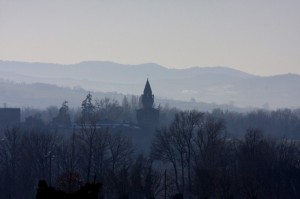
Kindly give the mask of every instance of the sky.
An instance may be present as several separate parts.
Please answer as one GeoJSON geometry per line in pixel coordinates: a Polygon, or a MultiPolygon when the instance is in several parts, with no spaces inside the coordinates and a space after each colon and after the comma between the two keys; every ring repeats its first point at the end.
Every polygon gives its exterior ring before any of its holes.
{"type": "Polygon", "coordinates": [[[195,66],[205,67],[210,66],[226,66],[258,75],[272,75],[286,73],[300,73],[300,0],[171,0],[0,0],[0,60],[39,62],[71,64],[89,60],[110,61],[125,64],[156,63],[169,68],[185,68],[195,66]]]}

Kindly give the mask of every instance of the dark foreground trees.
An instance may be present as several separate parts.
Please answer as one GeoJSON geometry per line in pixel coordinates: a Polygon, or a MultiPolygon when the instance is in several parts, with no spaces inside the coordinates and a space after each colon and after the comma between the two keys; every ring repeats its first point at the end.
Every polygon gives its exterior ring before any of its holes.
{"type": "Polygon", "coordinates": [[[199,191],[207,196],[216,191],[208,185],[215,182],[212,179],[216,176],[215,169],[220,163],[218,162],[221,158],[225,142],[225,128],[222,121],[216,121],[215,119],[195,111],[186,111],[177,114],[172,124],[167,128],[163,128],[159,130],[153,142],[152,149],[152,154],[155,159],[170,165],[169,170],[173,173],[176,192],[181,193],[190,197],[195,194],[200,195],[199,191]]]}
{"type": "MultiPolygon", "coordinates": [[[[107,118],[103,116],[111,107],[116,111],[111,113],[108,119],[122,120],[116,116],[124,114],[116,102],[108,100],[94,102],[90,94],[83,102],[76,124],[69,131],[58,132],[56,128],[51,128],[42,122],[38,115],[27,120],[26,125],[18,128],[8,129],[1,134],[0,141],[0,198],[34,198],[38,181],[43,178],[48,184],[69,193],[78,190],[79,186],[89,181],[93,181],[95,176],[103,185],[100,197],[111,198],[144,198],[148,199],[170,197],[175,195],[187,198],[225,199],[244,198],[248,199],[269,198],[300,198],[300,143],[296,140],[270,138],[257,128],[246,129],[243,138],[233,139],[227,129],[224,117],[220,117],[215,113],[203,113],[196,111],[184,111],[175,113],[173,120],[167,125],[158,129],[153,140],[148,140],[152,145],[151,153],[142,153],[135,149],[130,137],[124,133],[110,128],[99,127],[97,121],[107,118]]],[[[54,117],[59,118],[68,115],[67,103],[63,103],[62,107],[54,117]]],[[[125,99],[122,106],[129,106],[125,99]]]]}
{"type": "Polygon", "coordinates": [[[171,175],[172,182],[167,188],[170,195],[177,193],[181,193],[185,198],[220,198],[224,199],[237,198],[257,199],[258,198],[298,198],[300,193],[300,165],[299,161],[300,153],[300,143],[296,141],[281,139],[274,139],[264,136],[260,129],[250,128],[247,131],[243,139],[235,140],[227,136],[227,134],[224,121],[216,119],[209,114],[202,114],[188,111],[177,114],[173,122],[169,127],[159,129],[153,142],[152,149],[152,155],[158,162],[162,162],[164,166],[171,175]],[[187,121],[194,121],[191,126],[187,121]]]}

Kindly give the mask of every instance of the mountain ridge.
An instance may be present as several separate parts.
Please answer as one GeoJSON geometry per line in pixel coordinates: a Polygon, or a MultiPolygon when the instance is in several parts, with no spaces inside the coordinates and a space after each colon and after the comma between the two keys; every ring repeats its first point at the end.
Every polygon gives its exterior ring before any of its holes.
{"type": "Polygon", "coordinates": [[[128,65],[105,61],[85,61],[74,64],[64,65],[66,64],[34,63],[9,61],[0,61],[0,78],[14,82],[31,84],[37,82],[72,88],[79,87],[83,89],[98,92],[113,92],[137,95],[141,94],[147,77],[149,78],[154,94],[163,98],[169,98],[186,101],[195,100],[199,102],[222,104],[233,104],[240,107],[261,107],[267,105],[272,108],[291,107],[299,107],[299,102],[300,94],[298,93],[300,82],[300,75],[291,73],[269,76],[260,76],[251,74],[231,68],[222,66],[210,67],[194,67],[183,69],[179,69],[167,68],[154,63],[148,63],[136,65],[128,65]]]}

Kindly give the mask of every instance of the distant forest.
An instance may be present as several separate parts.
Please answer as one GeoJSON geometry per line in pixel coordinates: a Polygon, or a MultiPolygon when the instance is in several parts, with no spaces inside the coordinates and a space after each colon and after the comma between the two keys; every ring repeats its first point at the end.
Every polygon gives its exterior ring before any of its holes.
{"type": "Polygon", "coordinates": [[[177,197],[206,199],[215,198],[225,199],[242,198],[252,199],[261,198],[300,198],[300,129],[300,110],[283,109],[274,111],[258,110],[245,113],[239,113],[217,109],[211,112],[200,112],[196,110],[180,110],[176,108],[165,106],[156,106],[160,111],[160,125],[155,129],[144,129],[138,126],[136,120],[136,111],[140,106],[138,97],[124,98],[121,102],[108,98],[94,100],[89,93],[78,109],[69,109],[67,100],[59,107],[51,106],[44,110],[28,108],[22,109],[22,121],[20,125],[12,128],[5,128],[1,129],[0,152],[0,198],[13,198],[24,199],[35,198],[37,183],[40,179],[46,180],[48,184],[58,189],[68,192],[73,192],[86,182],[90,182],[95,178],[104,185],[98,198],[168,198],[177,197]],[[150,143],[144,148],[135,148],[136,134],[142,135],[143,142],[150,143]],[[122,126],[116,130],[115,126],[122,126]],[[128,133],[135,130],[135,134],[128,133]]]}
{"type": "MultiPolygon", "coordinates": [[[[234,138],[242,138],[248,128],[257,128],[263,131],[265,134],[274,138],[300,139],[300,109],[288,109],[268,110],[262,109],[250,110],[247,112],[238,110],[238,112],[217,108],[210,111],[202,112],[204,113],[218,119],[223,120],[226,127],[227,136],[234,138]]],[[[54,106],[50,106],[43,110],[28,107],[26,108],[22,108],[21,118],[22,124],[26,128],[30,127],[46,129],[54,129],[60,126],[69,126],[77,123],[82,113],[82,107],[69,109],[67,101],[63,102],[61,107],[54,106]]],[[[121,101],[107,97],[100,99],[96,99],[92,101],[96,113],[97,111],[97,121],[108,121],[112,123],[124,123],[135,124],[137,123],[136,114],[136,110],[141,107],[140,101],[138,96],[133,95],[131,96],[124,96],[121,101]]],[[[164,127],[170,125],[174,118],[175,115],[183,110],[176,107],[170,107],[167,102],[164,106],[159,105],[155,105],[160,111],[160,127],[164,127]]]]}

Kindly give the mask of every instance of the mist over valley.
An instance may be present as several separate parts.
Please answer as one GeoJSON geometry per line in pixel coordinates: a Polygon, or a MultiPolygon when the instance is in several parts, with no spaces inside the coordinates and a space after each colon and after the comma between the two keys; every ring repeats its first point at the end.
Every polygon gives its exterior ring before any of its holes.
{"type": "Polygon", "coordinates": [[[104,96],[121,99],[123,95],[141,95],[147,76],[151,83],[155,97],[158,100],[157,105],[169,102],[173,105],[175,100],[181,108],[196,108],[201,110],[199,103],[202,103],[202,110],[206,110],[209,103],[212,108],[220,107],[232,109],[235,107],[244,109],[255,108],[275,109],[280,108],[297,108],[299,105],[300,91],[300,76],[296,74],[284,74],[273,76],[259,76],[247,73],[227,67],[193,67],[185,69],[171,69],[152,63],[136,65],[131,65],[119,64],[111,62],[95,61],[89,61],[68,65],[44,63],[33,63],[9,61],[0,61],[0,75],[1,103],[6,103],[12,106],[28,106],[45,107],[48,105],[59,104],[64,100],[68,100],[72,106],[78,106],[88,91],[94,92],[99,98],[104,96]]]}

